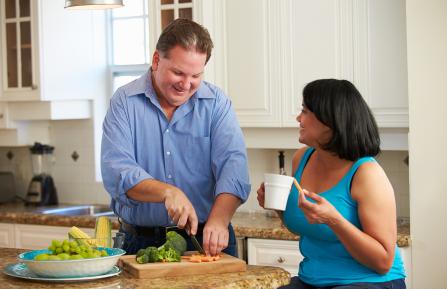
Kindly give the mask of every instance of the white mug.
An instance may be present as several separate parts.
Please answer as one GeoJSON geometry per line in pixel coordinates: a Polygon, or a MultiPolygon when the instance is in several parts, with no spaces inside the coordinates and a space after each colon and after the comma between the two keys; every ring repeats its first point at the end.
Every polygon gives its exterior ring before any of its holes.
{"type": "Polygon", "coordinates": [[[288,176],[284,175],[266,173],[264,176],[265,198],[264,201],[264,208],[284,211],[285,210],[288,198],[293,182],[293,177],[288,176]]]}

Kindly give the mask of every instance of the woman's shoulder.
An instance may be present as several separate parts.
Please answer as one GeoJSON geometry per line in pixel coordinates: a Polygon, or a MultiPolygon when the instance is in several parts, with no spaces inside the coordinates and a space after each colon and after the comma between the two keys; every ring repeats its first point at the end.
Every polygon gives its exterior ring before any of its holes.
{"type": "Polygon", "coordinates": [[[306,146],[303,147],[296,150],[293,156],[292,163],[292,171],[294,175],[296,171],[301,160],[308,149],[310,149],[310,147],[306,146]]]}
{"type": "Polygon", "coordinates": [[[380,165],[374,158],[367,157],[369,158],[363,158],[361,162],[359,163],[358,168],[356,171],[356,176],[363,178],[366,178],[372,174],[374,175],[379,174],[379,175],[384,174],[383,168],[380,165]]]}
{"type": "Polygon", "coordinates": [[[374,161],[366,161],[361,164],[356,171],[354,176],[352,180],[352,192],[354,199],[360,195],[356,194],[360,192],[363,194],[367,191],[375,191],[376,189],[384,191],[388,190],[391,188],[391,192],[392,190],[389,180],[385,172],[378,162],[374,161]],[[383,189],[387,188],[386,190],[383,189]]]}

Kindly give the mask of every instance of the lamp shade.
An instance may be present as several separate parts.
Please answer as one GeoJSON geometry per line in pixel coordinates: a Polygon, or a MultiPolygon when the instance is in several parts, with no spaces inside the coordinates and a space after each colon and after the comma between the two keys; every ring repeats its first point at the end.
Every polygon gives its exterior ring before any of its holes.
{"type": "Polygon", "coordinates": [[[66,0],[65,3],[65,8],[68,9],[108,9],[122,7],[123,5],[123,1],[121,0],[66,0]]]}

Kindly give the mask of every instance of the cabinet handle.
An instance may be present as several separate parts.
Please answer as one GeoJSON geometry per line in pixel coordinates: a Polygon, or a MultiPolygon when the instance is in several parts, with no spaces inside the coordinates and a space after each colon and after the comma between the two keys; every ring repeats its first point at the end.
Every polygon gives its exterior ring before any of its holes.
{"type": "Polygon", "coordinates": [[[284,263],[285,259],[281,257],[280,256],[277,260],[278,263],[284,263]]]}
{"type": "Polygon", "coordinates": [[[0,113],[0,119],[3,119],[4,115],[3,113],[0,113]]]}

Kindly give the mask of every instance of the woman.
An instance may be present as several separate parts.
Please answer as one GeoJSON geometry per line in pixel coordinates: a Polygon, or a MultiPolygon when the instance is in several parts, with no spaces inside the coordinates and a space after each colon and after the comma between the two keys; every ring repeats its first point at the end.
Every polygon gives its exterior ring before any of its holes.
{"type": "MultiPolygon", "coordinates": [[[[300,263],[298,276],[293,277],[290,284],[280,288],[335,288],[339,289],[358,288],[387,288],[400,289],[405,288],[405,274],[402,260],[396,245],[397,234],[395,201],[393,189],[386,175],[374,158],[380,151],[380,139],[377,126],[370,110],[357,89],[348,80],[323,79],[310,82],[303,90],[303,108],[297,118],[300,132],[299,141],[308,146],[296,151],[293,158],[293,175],[305,190],[301,195],[294,187],[290,193],[286,209],[282,215],[283,222],[290,231],[300,235],[300,250],[305,259],[300,263]]],[[[257,190],[259,205],[264,207],[264,184],[257,190]]]]}

